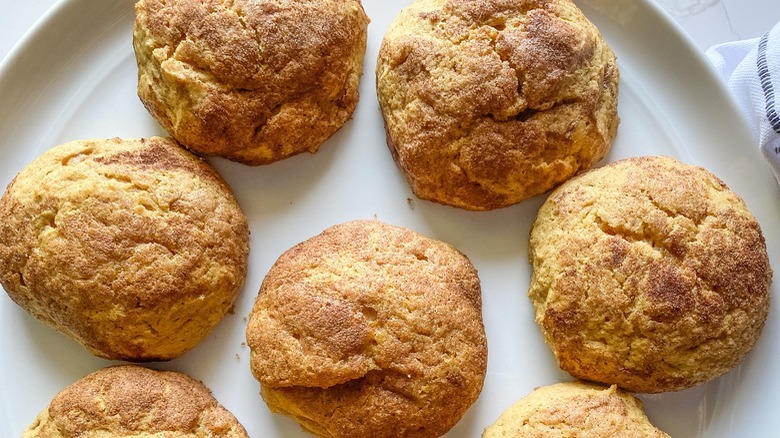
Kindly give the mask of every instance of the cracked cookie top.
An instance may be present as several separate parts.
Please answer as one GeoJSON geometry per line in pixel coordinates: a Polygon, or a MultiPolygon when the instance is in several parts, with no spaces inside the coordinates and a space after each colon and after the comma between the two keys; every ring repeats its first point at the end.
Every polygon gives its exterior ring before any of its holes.
{"type": "Polygon", "coordinates": [[[533,392],[511,406],[499,417],[495,423],[485,429],[481,438],[535,437],[566,437],[589,438],[617,437],[626,438],[666,438],[670,436],[652,425],[646,415],[641,401],[633,396],[613,386],[609,387],[581,382],[565,382],[534,389],[533,392]]]}
{"type": "Polygon", "coordinates": [[[0,202],[0,282],[13,300],[31,314],[87,347],[95,355],[110,359],[136,361],[165,360],[179,356],[202,340],[230,309],[244,282],[249,248],[247,220],[223,179],[207,164],[183,149],[170,139],[155,137],[147,139],[120,139],[75,141],[51,148],[23,169],[8,187],[0,202]]]}
{"type": "Polygon", "coordinates": [[[418,0],[401,12],[385,35],[380,51],[376,71],[378,95],[386,126],[388,145],[417,197],[472,210],[486,210],[508,206],[557,186],[581,170],[588,169],[607,153],[618,126],[617,108],[618,72],[615,57],[593,24],[569,0],[418,0]]]}
{"type": "Polygon", "coordinates": [[[530,259],[533,269],[529,294],[535,308],[537,322],[563,370],[578,378],[617,385],[632,392],[658,392],[682,390],[724,374],[737,365],[757,341],[767,316],[771,273],[763,233],[742,200],[710,172],[666,157],[640,157],[619,161],[577,177],[554,191],[539,211],[530,234],[530,259]]]}
{"type": "Polygon", "coordinates": [[[171,371],[158,371],[137,366],[124,365],[104,368],[82,378],[60,391],[22,435],[23,438],[41,437],[54,438],[65,438],[81,436],[128,437],[198,437],[245,438],[249,436],[235,417],[217,401],[203,384],[182,373],[171,371]]]}
{"type": "Polygon", "coordinates": [[[399,436],[438,437],[451,428],[480,394],[486,368],[486,340],[482,322],[480,286],[476,271],[467,258],[449,245],[409,230],[375,221],[356,221],[337,225],[283,253],[266,276],[248,321],[247,342],[251,349],[251,370],[262,385],[262,394],[272,411],[292,416],[307,430],[324,437],[395,437],[399,436]]]}
{"type": "Polygon", "coordinates": [[[350,118],[358,99],[358,86],[365,50],[368,20],[359,0],[141,0],[135,5],[136,15],[133,40],[138,66],[138,93],[148,110],[167,131],[183,145],[199,154],[216,155],[253,165],[270,163],[304,151],[313,152],[350,118]]]}

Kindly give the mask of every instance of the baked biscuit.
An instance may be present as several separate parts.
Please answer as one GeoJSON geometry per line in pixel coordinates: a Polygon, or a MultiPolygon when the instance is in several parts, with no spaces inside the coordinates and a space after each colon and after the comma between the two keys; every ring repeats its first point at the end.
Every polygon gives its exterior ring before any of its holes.
{"type": "Polygon", "coordinates": [[[337,225],[285,252],[274,264],[263,283],[248,322],[247,342],[251,349],[251,370],[261,384],[263,398],[273,412],[291,416],[310,432],[323,437],[439,437],[451,428],[480,394],[486,369],[486,340],[481,314],[481,295],[478,274],[466,257],[449,245],[409,230],[375,221],[356,221],[337,225]]]}
{"type": "Polygon", "coordinates": [[[227,2],[219,0],[140,0],[137,4],[133,39],[138,68],[138,95],[153,117],[181,144],[199,154],[216,155],[251,165],[266,164],[306,151],[313,153],[350,118],[358,100],[358,86],[366,44],[368,19],[359,0],[238,0],[227,2]]]}
{"type": "Polygon", "coordinates": [[[248,224],[230,189],[216,171],[169,139],[157,138],[73,141],[50,149],[22,170],[10,184],[0,202],[0,282],[9,296],[27,312],[84,345],[95,355],[109,359],[136,361],[169,360],[192,348],[214,328],[233,305],[246,275],[248,252],[248,224]]]}
{"type": "Polygon", "coordinates": [[[639,157],[616,162],[573,179],[554,191],[539,211],[530,235],[530,259],[533,269],[529,294],[534,306],[537,321],[561,368],[577,378],[617,385],[629,391],[652,393],[681,390],[723,375],[739,363],[757,341],[767,317],[771,274],[764,238],[756,220],[747,209],[743,201],[710,172],[666,157],[639,157]]]}
{"type": "Polygon", "coordinates": [[[567,437],[590,438],[617,437],[627,438],[664,437],[670,436],[651,425],[640,400],[614,386],[608,387],[577,382],[568,382],[537,388],[530,394],[514,404],[502,414],[494,424],[484,430],[481,438],[522,437],[567,437]]]}
{"type": "Polygon", "coordinates": [[[105,368],[90,374],[65,388],[54,397],[49,405],[23,433],[22,438],[42,437],[46,438],[101,437],[219,437],[230,438],[249,436],[236,418],[217,401],[203,384],[179,372],[167,371],[158,371],[136,366],[126,365],[105,368]]]}
{"type": "Polygon", "coordinates": [[[417,197],[471,210],[487,210],[508,206],[555,187],[581,170],[587,169],[607,154],[618,126],[617,103],[619,75],[615,57],[596,28],[570,0],[418,0],[402,11],[384,37],[376,67],[377,91],[386,126],[387,144],[417,197]]]}

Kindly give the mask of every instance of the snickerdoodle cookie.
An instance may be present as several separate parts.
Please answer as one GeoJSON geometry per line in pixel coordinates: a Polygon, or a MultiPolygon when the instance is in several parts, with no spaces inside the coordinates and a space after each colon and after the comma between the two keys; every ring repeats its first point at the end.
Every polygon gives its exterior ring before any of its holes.
{"type": "Polygon", "coordinates": [[[445,0],[417,0],[401,12],[386,34],[380,50],[376,72],[378,95],[386,126],[388,146],[417,197],[471,210],[486,210],[508,206],[555,187],[578,172],[587,169],[604,156],[612,143],[618,126],[617,103],[619,73],[614,55],[596,28],[570,0],[445,0]]]}
{"type": "Polygon", "coordinates": [[[138,65],[138,93],[145,106],[163,127],[184,146],[200,154],[221,156],[250,165],[266,164],[306,151],[313,153],[350,118],[358,100],[358,86],[366,44],[368,19],[359,0],[141,0],[137,3],[133,41],[138,65]]]}
{"type": "Polygon", "coordinates": [[[499,438],[564,437],[593,438],[614,437],[631,438],[668,437],[668,435],[654,427],[646,416],[641,401],[614,386],[608,387],[578,382],[566,382],[538,388],[506,410],[494,424],[485,429],[482,438],[499,438]]]}
{"type": "Polygon", "coordinates": [[[764,238],[758,224],[742,200],[711,172],[665,157],[639,157],[619,161],[577,177],[554,191],[539,211],[530,235],[530,259],[533,269],[529,293],[539,325],[561,368],[577,378],[617,385],[629,391],[653,393],[685,389],[724,374],[740,362],[757,341],[767,317],[771,274],[764,238]]]}
{"type": "Polygon", "coordinates": [[[246,338],[251,350],[251,371],[261,383],[263,397],[272,411],[293,417],[307,430],[322,437],[437,437],[449,430],[475,401],[481,390],[486,369],[486,339],[481,316],[481,295],[478,274],[468,259],[453,247],[407,229],[373,221],[354,221],[330,227],[321,234],[292,247],[277,260],[265,279],[249,319],[246,338]]]}
{"type": "Polygon", "coordinates": [[[126,365],[104,368],[88,375],[65,388],[54,397],[49,405],[23,433],[22,438],[129,437],[216,437],[231,438],[248,437],[246,431],[236,418],[217,401],[203,384],[179,372],[167,371],[158,371],[136,366],[126,365]]]}
{"type": "Polygon", "coordinates": [[[232,307],[246,276],[248,252],[248,223],[228,186],[213,168],[168,139],[155,137],[147,139],[76,140],[50,149],[24,168],[8,187],[0,202],[0,282],[10,296],[21,308],[85,346],[95,355],[109,359],[136,361],[173,359],[199,343],[232,307]]]}

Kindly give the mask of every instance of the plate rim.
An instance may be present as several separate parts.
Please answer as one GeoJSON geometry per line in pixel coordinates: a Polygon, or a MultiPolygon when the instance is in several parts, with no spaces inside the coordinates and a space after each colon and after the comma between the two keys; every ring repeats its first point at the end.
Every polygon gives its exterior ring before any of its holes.
{"type": "MultiPolygon", "coordinates": [[[[0,89],[4,81],[20,63],[24,63],[26,52],[32,47],[39,44],[47,29],[64,17],[89,7],[89,0],[59,0],[29,28],[0,63],[0,89]]],[[[735,122],[752,139],[752,134],[746,119],[739,107],[736,99],[709,63],[705,55],[695,45],[692,39],[672,17],[653,0],[634,0],[639,4],[649,8],[675,33],[674,37],[684,43],[686,51],[695,55],[696,62],[704,67],[701,73],[706,75],[716,88],[720,98],[725,98],[731,113],[738,115],[741,122],[735,122]]],[[[751,152],[761,158],[757,147],[751,148],[751,152]]],[[[365,95],[361,98],[372,98],[365,95]]],[[[123,0],[128,4],[131,0],[123,0]]],[[[370,56],[367,52],[366,59],[370,56]]],[[[582,0],[587,4],[588,0],[582,0]]]]}

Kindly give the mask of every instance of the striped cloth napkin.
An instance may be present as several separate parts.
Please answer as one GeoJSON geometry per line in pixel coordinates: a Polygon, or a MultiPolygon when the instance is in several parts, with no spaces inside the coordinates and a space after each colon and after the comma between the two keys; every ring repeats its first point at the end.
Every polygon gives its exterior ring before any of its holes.
{"type": "Polygon", "coordinates": [[[780,185],[780,22],[768,32],[759,38],[715,45],[706,51],[707,56],[732,91],[751,126],[761,151],[770,164],[777,180],[780,185]]]}

